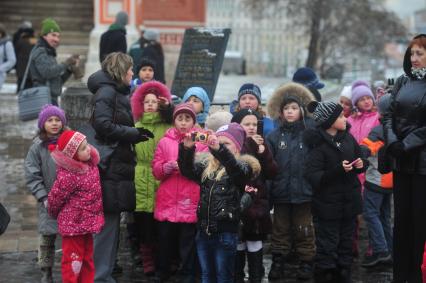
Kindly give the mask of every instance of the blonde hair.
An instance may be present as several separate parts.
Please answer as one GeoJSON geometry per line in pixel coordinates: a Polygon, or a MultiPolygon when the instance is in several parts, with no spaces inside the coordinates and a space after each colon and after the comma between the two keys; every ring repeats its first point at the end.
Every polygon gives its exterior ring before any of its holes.
{"type": "Polygon", "coordinates": [[[126,85],[124,79],[126,76],[129,69],[133,67],[133,58],[128,55],[121,52],[114,52],[107,55],[103,61],[101,66],[102,70],[110,75],[112,79],[120,85],[126,85]]]}
{"type": "MultiPolygon", "coordinates": [[[[209,154],[208,157],[201,161],[206,166],[202,174],[201,182],[202,181],[203,182],[207,180],[208,179],[216,181],[219,181],[226,173],[225,167],[216,159],[213,155],[209,154]]],[[[240,155],[238,153],[234,155],[237,157],[240,155]]]]}

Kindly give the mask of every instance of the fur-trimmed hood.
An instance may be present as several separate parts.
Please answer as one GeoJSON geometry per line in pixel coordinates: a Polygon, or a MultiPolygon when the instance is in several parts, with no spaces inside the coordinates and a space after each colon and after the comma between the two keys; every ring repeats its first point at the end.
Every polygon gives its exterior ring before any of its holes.
{"type": "MultiPolygon", "coordinates": [[[[252,170],[253,175],[251,179],[255,179],[260,175],[261,171],[261,166],[258,160],[254,157],[248,154],[244,154],[236,156],[237,161],[243,162],[249,165],[252,170]]],[[[196,154],[195,158],[195,162],[197,163],[201,163],[205,169],[206,167],[207,169],[207,164],[212,156],[213,156],[211,153],[207,152],[201,152],[196,154]]],[[[224,172],[220,172],[223,170],[224,171],[225,169],[222,165],[221,167],[216,175],[217,176],[222,176],[224,172]]]]}
{"type": "Polygon", "coordinates": [[[292,83],[287,83],[281,86],[275,90],[268,102],[267,107],[268,113],[271,118],[275,120],[280,120],[281,106],[283,101],[289,97],[293,97],[297,98],[302,105],[304,109],[308,103],[315,100],[315,98],[311,92],[307,88],[300,84],[291,82],[292,83]]]}
{"type": "Polygon", "coordinates": [[[91,154],[90,152],[91,157],[89,161],[87,163],[85,162],[78,161],[71,158],[62,153],[60,150],[56,149],[52,152],[51,153],[52,158],[58,167],[61,167],[65,169],[74,173],[82,174],[86,173],[89,169],[90,166],[97,166],[100,160],[99,154],[97,150],[94,146],[91,146],[91,154]]]}
{"type": "Polygon", "coordinates": [[[152,81],[141,84],[143,85],[137,87],[131,98],[131,105],[133,117],[136,122],[143,116],[144,112],[144,103],[143,103],[145,96],[149,93],[153,93],[159,97],[163,97],[167,99],[171,104],[171,95],[170,91],[167,86],[157,81],[152,81]]]}

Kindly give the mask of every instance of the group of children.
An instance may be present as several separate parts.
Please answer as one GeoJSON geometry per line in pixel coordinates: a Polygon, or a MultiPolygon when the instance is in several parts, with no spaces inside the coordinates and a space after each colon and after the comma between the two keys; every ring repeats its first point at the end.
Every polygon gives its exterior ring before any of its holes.
{"type": "MultiPolygon", "coordinates": [[[[391,260],[390,194],[392,186],[389,175],[380,174],[378,156],[383,140],[377,109],[386,109],[387,96],[380,98],[379,103],[366,82],[358,81],[343,90],[340,104],[332,102],[317,102],[309,90],[298,83],[288,83],[275,90],[267,105],[268,118],[261,105],[261,89],[250,83],[242,85],[231,113],[222,110],[209,114],[210,100],[205,90],[197,86],[189,88],[184,95],[182,103],[171,107],[173,97],[166,85],[152,80],[154,67],[147,63],[140,68],[140,79],[134,82],[134,90],[130,99],[135,126],[148,129],[155,137],[134,146],[137,158],[135,174],[136,209],[133,214],[137,248],[142,260],[144,273],[157,282],[166,282],[173,273],[173,265],[177,263],[179,282],[194,282],[199,275],[202,282],[244,282],[246,258],[250,282],[261,282],[265,272],[263,266],[263,242],[271,233],[272,265],[268,276],[270,280],[284,279],[286,263],[293,254],[299,259],[298,278],[309,279],[315,275],[316,282],[350,282],[352,258],[357,249],[358,215],[363,213],[368,228],[370,248],[362,264],[367,267],[391,260]]],[[[38,123],[39,133],[29,151],[25,165],[28,186],[38,201],[40,242],[39,261],[46,282],[50,282],[57,230],[62,237],[63,249],[62,270],[63,282],[93,282],[94,271],[92,234],[101,231],[103,224],[101,187],[97,167],[99,155],[94,147],[88,144],[84,134],[67,129],[65,113],[57,106],[47,105],[40,113],[38,123]]]]}

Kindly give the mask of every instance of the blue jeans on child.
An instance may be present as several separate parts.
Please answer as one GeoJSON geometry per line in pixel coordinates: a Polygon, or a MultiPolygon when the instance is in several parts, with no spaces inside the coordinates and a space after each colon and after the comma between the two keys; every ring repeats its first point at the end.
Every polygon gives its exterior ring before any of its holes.
{"type": "Polygon", "coordinates": [[[202,283],[233,283],[234,266],[238,239],[238,234],[226,232],[209,235],[201,231],[198,231],[196,237],[196,243],[198,256],[201,268],[201,275],[202,283]]]}
{"type": "Polygon", "coordinates": [[[364,205],[363,216],[367,225],[371,247],[372,247],[373,253],[387,252],[392,253],[392,239],[391,214],[391,199],[392,195],[391,193],[379,192],[366,188],[364,189],[364,205]]]}

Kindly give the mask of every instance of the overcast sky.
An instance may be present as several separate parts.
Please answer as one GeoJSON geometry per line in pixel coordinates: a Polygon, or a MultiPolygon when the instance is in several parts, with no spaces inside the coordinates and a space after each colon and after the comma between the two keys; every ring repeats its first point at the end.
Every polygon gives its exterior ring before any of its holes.
{"type": "Polygon", "coordinates": [[[402,18],[404,18],[413,14],[413,12],[419,9],[424,8],[426,7],[426,0],[386,0],[386,2],[389,8],[393,10],[402,18]]]}

